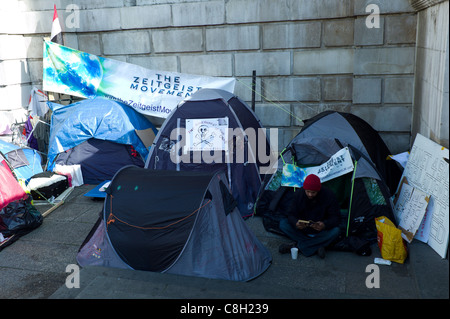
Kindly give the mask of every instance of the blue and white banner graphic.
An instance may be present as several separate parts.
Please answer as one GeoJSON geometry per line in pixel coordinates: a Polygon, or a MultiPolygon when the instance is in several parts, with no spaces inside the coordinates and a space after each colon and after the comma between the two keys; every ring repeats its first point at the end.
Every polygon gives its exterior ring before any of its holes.
{"type": "Polygon", "coordinates": [[[103,97],[122,102],[132,107],[140,113],[157,117],[166,118],[171,111],[180,102],[202,88],[218,88],[233,93],[235,84],[235,78],[212,77],[171,72],[150,70],[136,65],[94,55],[66,47],[49,41],[45,41],[43,56],[43,89],[47,91],[56,92],[86,98],[103,97]]]}
{"type": "Polygon", "coordinates": [[[284,164],[283,169],[281,184],[283,186],[298,187],[302,187],[305,178],[310,174],[314,174],[318,176],[322,183],[353,171],[354,167],[350,153],[347,146],[336,153],[326,162],[319,166],[302,168],[292,164],[284,164]]]}

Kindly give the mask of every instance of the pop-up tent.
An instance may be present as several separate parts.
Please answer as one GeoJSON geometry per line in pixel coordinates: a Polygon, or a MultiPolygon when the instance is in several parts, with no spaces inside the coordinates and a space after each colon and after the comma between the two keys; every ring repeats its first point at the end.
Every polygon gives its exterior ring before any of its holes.
{"type": "Polygon", "coordinates": [[[265,271],[271,264],[271,255],[250,230],[240,215],[235,202],[228,188],[228,183],[224,172],[207,172],[150,170],[133,166],[129,166],[120,170],[114,177],[106,191],[107,195],[105,201],[102,215],[81,247],[77,256],[77,261],[81,266],[96,265],[211,278],[241,281],[251,280],[265,271]]]}
{"type": "Polygon", "coordinates": [[[255,212],[257,216],[262,216],[266,230],[277,233],[282,233],[277,222],[285,215],[288,208],[295,189],[281,185],[283,166],[287,163],[294,163],[300,167],[319,166],[326,162],[336,153],[345,147],[349,149],[354,166],[354,171],[323,183],[334,191],[339,201],[342,215],[341,228],[343,237],[353,236],[369,242],[376,239],[375,217],[385,216],[394,221],[393,208],[390,199],[390,191],[385,179],[385,175],[389,175],[392,185],[396,184],[394,178],[399,175],[400,170],[393,161],[387,161],[389,151],[377,132],[361,119],[353,115],[335,112],[325,112],[307,121],[305,126],[299,134],[293,138],[281,154],[274,175],[268,175],[263,183],[257,203],[255,212]]]}
{"type": "Polygon", "coordinates": [[[146,135],[155,136],[157,131],[153,124],[144,116],[122,103],[101,98],[88,99],[65,106],[49,102],[49,106],[53,111],[51,123],[48,158],[48,170],[52,170],[56,164],[65,165],[80,165],[83,177],[84,183],[97,184],[107,179],[111,179],[117,170],[127,165],[135,165],[143,167],[148,153],[148,147],[139,136],[146,135]]]}
{"type": "Polygon", "coordinates": [[[270,147],[260,122],[252,110],[241,100],[231,93],[217,89],[201,89],[178,105],[167,118],[155,139],[146,163],[146,168],[160,170],[195,171],[208,171],[225,170],[233,195],[238,203],[238,207],[244,218],[253,214],[253,207],[261,184],[260,169],[265,163],[261,163],[258,152],[269,153],[270,147]]]}
{"type": "Polygon", "coordinates": [[[17,178],[25,181],[29,179],[34,175],[43,172],[40,154],[34,149],[26,147],[21,147],[17,145],[0,140],[0,152],[4,155],[7,160],[17,178]]]}

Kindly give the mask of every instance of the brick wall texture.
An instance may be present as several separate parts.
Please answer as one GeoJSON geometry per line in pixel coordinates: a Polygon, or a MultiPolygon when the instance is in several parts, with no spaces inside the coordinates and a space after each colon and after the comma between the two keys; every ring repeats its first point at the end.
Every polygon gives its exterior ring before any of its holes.
{"type": "Polygon", "coordinates": [[[303,120],[329,109],[354,113],[368,122],[378,131],[394,153],[406,151],[410,147],[414,76],[417,15],[406,0],[216,0],[114,0],[110,1],[64,0],[6,0],[0,11],[0,110],[20,117],[20,110],[27,104],[30,90],[33,86],[42,87],[42,38],[50,35],[54,2],[65,32],[65,44],[79,50],[140,65],[148,68],[214,76],[231,76],[237,79],[236,94],[250,103],[252,95],[251,86],[251,74],[256,69],[256,112],[265,126],[279,128],[279,143],[281,149],[301,128],[303,120]],[[377,12],[366,11],[370,4],[376,4],[381,15],[373,16],[377,12]],[[378,27],[368,28],[367,21],[378,22],[378,27]]]}

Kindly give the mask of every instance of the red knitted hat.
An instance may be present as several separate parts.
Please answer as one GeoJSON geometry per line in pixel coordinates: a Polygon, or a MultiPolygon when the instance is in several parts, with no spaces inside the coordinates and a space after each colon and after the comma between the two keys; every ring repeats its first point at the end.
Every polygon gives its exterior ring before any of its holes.
{"type": "Polygon", "coordinates": [[[306,190],[315,191],[320,191],[321,187],[321,182],[319,177],[314,174],[311,174],[307,176],[303,184],[303,188],[306,190]]]}

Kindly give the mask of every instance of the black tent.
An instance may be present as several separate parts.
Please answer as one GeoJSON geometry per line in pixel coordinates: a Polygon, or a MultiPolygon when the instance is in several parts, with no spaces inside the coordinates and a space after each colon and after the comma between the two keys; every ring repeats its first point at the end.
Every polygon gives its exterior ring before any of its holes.
{"type": "Polygon", "coordinates": [[[320,114],[306,122],[304,128],[295,136],[282,153],[278,161],[275,173],[267,176],[261,188],[255,211],[256,215],[262,216],[266,230],[282,234],[278,226],[279,221],[290,204],[290,200],[294,192],[294,188],[281,186],[281,176],[284,163],[293,163],[304,167],[321,165],[342,148],[348,147],[355,166],[355,171],[324,183],[335,192],[340,203],[342,216],[341,228],[343,237],[353,236],[371,242],[376,239],[375,218],[383,215],[394,221],[392,204],[390,198],[399,182],[401,172],[394,162],[386,159],[390,152],[376,131],[361,119],[351,114],[329,111],[320,114]],[[390,190],[385,179],[390,179],[391,188],[390,190]]]}
{"type": "Polygon", "coordinates": [[[81,266],[96,265],[222,279],[242,281],[249,280],[261,274],[270,266],[271,258],[269,251],[264,247],[246,225],[227,186],[227,181],[224,172],[206,172],[151,170],[132,166],[128,166],[120,170],[111,181],[104,204],[103,214],[88,236],[80,249],[77,259],[81,266]]]}
{"type": "Polygon", "coordinates": [[[232,193],[238,204],[239,211],[244,218],[253,215],[254,204],[261,184],[261,173],[263,168],[270,160],[270,147],[261,123],[251,109],[240,99],[231,93],[216,89],[201,89],[178,105],[167,118],[155,139],[146,162],[146,168],[160,170],[193,171],[210,171],[225,170],[232,193]]]}
{"type": "Polygon", "coordinates": [[[370,161],[374,164],[381,179],[385,182],[389,189],[391,196],[395,194],[402,172],[395,161],[387,159],[392,154],[376,130],[370,126],[367,122],[354,114],[334,111],[325,111],[306,121],[304,126],[298,136],[298,138],[313,137],[331,137],[349,144],[360,151],[363,155],[369,157],[370,161]]]}

